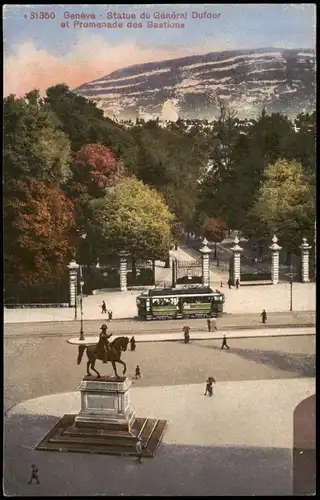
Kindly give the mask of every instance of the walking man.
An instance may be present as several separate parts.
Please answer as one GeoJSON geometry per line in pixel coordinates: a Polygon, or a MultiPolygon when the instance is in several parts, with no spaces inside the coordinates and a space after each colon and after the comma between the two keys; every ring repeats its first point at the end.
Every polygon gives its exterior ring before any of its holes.
{"type": "Polygon", "coordinates": [[[229,345],[228,347],[226,337],[224,334],[221,348],[221,350],[224,349],[225,346],[229,351],[229,345]]]}
{"type": "Polygon", "coordinates": [[[208,318],[207,320],[208,332],[211,332],[212,322],[211,318],[208,318]]]}
{"type": "Polygon", "coordinates": [[[107,312],[105,301],[103,301],[101,307],[101,312],[102,314],[106,314],[107,312]]]}
{"type": "Polygon", "coordinates": [[[267,319],[267,314],[264,308],[263,310],[260,316],[261,316],[262,320],[262,323],[265,324],[267,319]]]}
{"type": "Polygon", "coordinates": [[[230,277],[229,277],[228,282],[228,286],[230,290],[232,286],[232,281],[230,277]]]}
{"type": "Polygon", "coordinates": [[[235,284],[236,285],[236,289],[240,289],[239,288],[240,283],[238,277],[235,284]]]}
{"type": "Polygon", "coordinates": [[[143,450],[143,446],[142,443],[141,438],[138,438],[138,440],[136,444],[136,451],[138,456],[137,457],[136,462],[141,464],[142,463],[141,459],[143,450]]]}
{"type": "Polygon", "coordinates": [[[213,395],[213,384],[215,383],[215,379],[213,377],[209,377],[207,380],[206,385],[206,389],[204,395],[209,394],[209,398],[210,397],[213,395]]]}
{"type": "Polygon", "coordinates": [[[136,379],[141,378],[141,374],[139,365],[137,365],[135,371],[135,377],[136,379]]]}
{"type": "Polygon", "coordinates": [[[38,485],[39,483],[38,474],[38,470],[36,466],[37,465],[32,464],[31,467],[31,478],[29,482],[27,483],[30,484],[31,484],[34,478],[37,482],[38,485]]]}

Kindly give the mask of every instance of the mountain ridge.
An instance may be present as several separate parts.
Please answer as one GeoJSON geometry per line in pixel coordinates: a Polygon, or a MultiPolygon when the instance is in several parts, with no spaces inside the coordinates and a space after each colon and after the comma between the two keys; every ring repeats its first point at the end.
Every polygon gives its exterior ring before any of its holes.
{"type": "Polygon", "coordinates": [[[166,120],[165,114],[174,115],[166,119],[189,118],[216,118],[219,108],[218,103],[223,100],[236,109],[244,116],[249,116],[265,107],[268,112],[281,111],[289,114],[312,110],[315,106],[315,51],[311,49],[268,48],[230,50],[182,57],[173,59],[133,65],[115,71],[90,82],[87,82],[73,90],[78,94],[93,100],[103,109],[106,116],[117,116],[123,119],[133,119],[147,114],[149,118],[161,117],[166,120]],[[286,94],[293,94],[290,99],[286,94]]]}

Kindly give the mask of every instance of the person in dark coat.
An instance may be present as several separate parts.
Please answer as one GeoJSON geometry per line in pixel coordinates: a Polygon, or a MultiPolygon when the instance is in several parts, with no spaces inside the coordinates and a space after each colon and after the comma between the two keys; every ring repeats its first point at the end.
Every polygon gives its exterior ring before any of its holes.
{"type": "Polygon", "coordinates": [[[185,344],[188,344],[190,340],[190,327],[188,326],[184,326],[183,328],[184,336],[184,340],[185,344]]]}
{"type": "Polygon", "coordinates": [[[108,321],[111,322],[113,318],[113,314],[111,310],[109,310],[108,313],[108,321]]]}
{"type": "Polygon", "coordinates": [[[37,482],[37,484],[39,484],[38,471],[38,467],[37,469],[36,465],[32,464],[31,467],[31,478],[28,484],[31,484],[34,478],[37,482]]]}
{"type": "Polygon", "coordinates": [[[229,351],[229,345],[228,347],[226,337],[224,334],[223,339],[221,349],[224,349],[225,346],[229,351]]]}
{"type": "Polygon", "coordinates": [[[230,277],[228,280],[228,286],[230,290],[232,286],[232,281],[230,277]]]}
{"type": "Polygon", "coordinates": [[[213,377],[209,377],[207,380],[206,385],[206,390],[204,394],[205,396],[208,393],[210,397],[213,395],[213,384],[215,383],[215,379],[213,377]]]}
{"type": "Polygon", "coordinates": [[[262,320],[262,323],[265,324],[267,319],[267,314],[264,308],[263,310],[260,316],[261,316],[262,320]]]}
{"type": "Polygon", "coordinates": [[[212,322],[211,318],[208,318],[207,320],[208,332],[211,332],[212,322]]]}
{"type": "Polygon", "coordinates": [[[132,336],[130,340],[130,343],[131,351],[135,351],[136,345],[136,344],[134,336],[132,336]]]}
{"type": "Polygon", "coordinates": [[[106,314],[107,312],[105,301],[103,301],[101,307],[101,312],[102,314],[106,314]]]}
{"type": "Polygon", "coordinates": [[[135,377],[136,379],[141,378],[141,374],[139,365],[137,365],[135,371],[135,377]]]}
{"type": "Polygon", "coordinates": [[[239,279],[237,279],[235,283],[236,287],[236,289],[238,289],[240,285],[239,279]]]}

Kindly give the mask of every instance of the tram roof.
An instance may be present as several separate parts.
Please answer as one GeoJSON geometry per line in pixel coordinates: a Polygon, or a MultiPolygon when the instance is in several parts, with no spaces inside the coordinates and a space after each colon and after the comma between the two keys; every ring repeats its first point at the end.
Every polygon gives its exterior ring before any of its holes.
{"type": "Polygon", "coordinates": [[[158,296],[171,295],[177,296],[184,295],[192,295],[205,294],[220,293],[220,291],[211,289],[210,287],[193,287],[195,288],[177,289],[164,289],[160,290],[152,289],[149,290],[148,295],[150,297],[158,296]]]}

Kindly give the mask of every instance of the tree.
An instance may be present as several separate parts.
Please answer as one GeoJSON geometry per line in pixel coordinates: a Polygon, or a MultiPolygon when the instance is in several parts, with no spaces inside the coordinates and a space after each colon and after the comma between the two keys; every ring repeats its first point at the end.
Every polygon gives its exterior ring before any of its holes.
{"type": "Polygon", "coordinates": [[[67,135],[70,141],[72,151],[77,153],[84,145],[92,143],[101,143],[108,147],[118,158],[124,155],[128,149],[134,148],[134,141],[130,133],[121,125],[104,116],[103,110],[97,108],[96,103],[86,98],[71,91],[67,85],[63,84],[59,84],[47,89],[46,93],[45,102],[56,115],[59,118],[61,130],[67,135]]]}
{"type": "Polygon", "coordinates": [[[225,234],[228,228],[224,220],[217,218],[212,218],[207,220],[204,226],[203,231],[204,236],[210,241],[215,243],[215,251],[214,258],[217,259],[217,252],[216,243],[220,242],[225,238],[225,234]]]}
{"type": "Polygon", "coordinates": [[[47,107],[42,105],[39,99],[38,91],[34,90],[26,95],[26,99],[17,99],[13,94],[4,99],[4,167],[5,195],[10,196],[10,192],[7,193],[6,186],[10,179],[16,179],[27,180],[31,178],[46,182],[65,182],[69,174],[68,164],[70,153],[70,143],[65,134],[58,129],[59,125],[57,118],[47,107]]]}
{"type": "Polygon", "coordinates": [[[108,148],[98,142],[97,144],[88,144],[81,148],[81,150],[74,154],[71,166],[72,176],[70,186],[76,195],[78,189],[81,194],[85,190],[89,196],[95,198],[103,196],[107,187],[114,185],[120,172],[120,165],[116,160],[115,156],[108,148]]]}
{"type": "Polygon", "coordinates": [[[149,188],[135,178],[123,178],[115,187],[113,192],[108,194],[103,198],[92,200],[89,204],[90,217],[87,237],[95,244],[97,255],[101,261],[108,254],[123,250],[129,251],[134,258],[148,259],[153,258],[165,258],[170,248],[172,241],[171,225],[174,218],[165,204],[161,195],[154,190],[149,188]]]}
{"type": "Polygon", "coordinates": [[[301,243],[303,237],[313,238],[315,214],[315,191],[313,187],[307,183],[303,171],[301,164],[294,161],[290,162],[286,160],[279,160],[275,163],[267,166],[265,170],[265,179],[260,188],[257,200],[252,210],[252,215],[261,221],[261,224],[266,227],[270,235],[275,234],[277,235],[282,245],[286,247],[289,252],[296,250],[301,243]]]}
{"type": "Polygon", "coordinates": [[[10,180],[10,190],[13,196],[4,200],[4,250],[5,272],[6,281],[14,283],[20,282],[24,284],[49,283],[59,282],[66,271],[66,266],[75,252],[72,241],[75,226],[74,217],[74,209],[72,204],[61,190],[58,184],[49,184],[32,179],[28,181],[10,180]]]}

